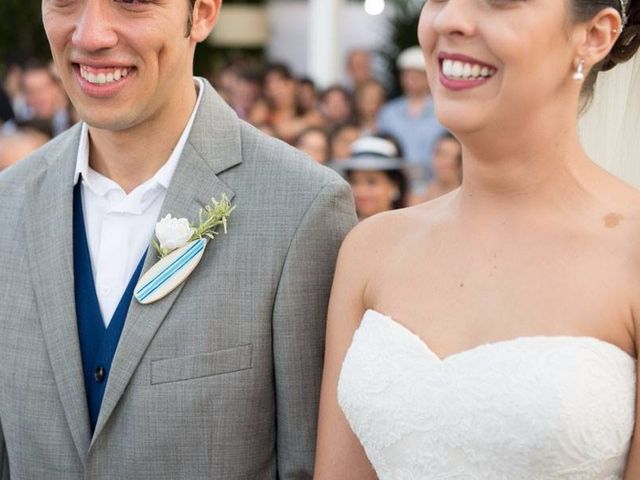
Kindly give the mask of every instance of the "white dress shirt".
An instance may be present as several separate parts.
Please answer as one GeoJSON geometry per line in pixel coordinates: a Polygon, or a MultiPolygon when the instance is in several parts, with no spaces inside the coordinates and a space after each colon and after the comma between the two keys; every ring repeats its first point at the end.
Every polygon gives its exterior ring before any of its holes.
{"type": "Polygon", "coordinates": [[[87,124],[83,124],[77,158],[75,177],[75,183],[81,181],[82,202],[88,243],[96,292],[105,327],[107,327],[128,284],[143,255],[150,245],[167,191],[192,127],[195,116],[199,106],[204,88],[202,80],[195,78],[198,91],[197,101],[191,116],[178,142],[166,163],[158,170],[154,176],[127,194],[117,183],[93,170],[89,165],[89,138],[87,124]]]}

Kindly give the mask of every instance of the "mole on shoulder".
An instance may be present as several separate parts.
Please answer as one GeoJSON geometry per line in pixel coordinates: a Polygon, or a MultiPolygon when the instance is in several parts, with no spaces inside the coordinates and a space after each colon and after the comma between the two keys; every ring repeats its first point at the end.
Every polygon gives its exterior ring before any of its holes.
{"type": "Polygon", "coordinates": [[[604,219],[604,223],[607,228],[614,228],[618,226],[624,218],[621,214],[615,213],[611,213],[607,215],[606,215],[604,219]]]}

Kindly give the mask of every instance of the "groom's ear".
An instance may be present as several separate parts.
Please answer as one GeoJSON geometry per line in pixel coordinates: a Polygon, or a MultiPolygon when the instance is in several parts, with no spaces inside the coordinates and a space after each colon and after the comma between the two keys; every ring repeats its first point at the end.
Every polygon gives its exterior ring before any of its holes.
{"type": "Polygon", "coordinates": [[[218,19],[223,0],[195,0],[192,9],[189,36],[194,42],[199,43],[205,40],[211,32],[218,19]]]}
{"type": "Polygon", "coordinates": [[[593,66],[604,60],[611,50],[620,35],[622,28],[620,15],[614,8],[605,8],[601,10],[591,19],[578,25],[578,56],[583,59],[588,66],[593,66]]]}

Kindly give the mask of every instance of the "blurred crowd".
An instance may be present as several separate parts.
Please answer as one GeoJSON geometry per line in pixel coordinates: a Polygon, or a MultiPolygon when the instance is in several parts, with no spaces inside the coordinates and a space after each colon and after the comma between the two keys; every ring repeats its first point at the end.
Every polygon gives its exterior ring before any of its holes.
{"type": "MultiPolygon", "coordinates": [[[[286,63],[259,64],[247,59],[235,60],[211,76],[210,80],[222,96],[240,117],[266,133],[287,142],[305,152],[316,161],[339,171],[351,183],[359,217],[364,218],[384,211],[416,204],[433,199],[457,188],[462,180],[461,148],[457,140],[437,122],[421,50],[416,46],[403,51],[397,58],[401,95],[391,99],[387,87],[374,73],[372,52],[361,49],[353,50],[348,55],[346,67],[349,82],[319,89],[311,78],[295,76],[286,63]]],[[[0,170],[8,167],[79,121],[51,62],[10,59],[5,62],[3,79],[0,85],[0,170]]]]}
{"type": "Polygon", "coordinates": [[[7,168],[73,125],[78,119],[51,62],[32,59],[24,61],[12,57],[5,63],[3,80],[0,86],[0,170],[7,168]]]}

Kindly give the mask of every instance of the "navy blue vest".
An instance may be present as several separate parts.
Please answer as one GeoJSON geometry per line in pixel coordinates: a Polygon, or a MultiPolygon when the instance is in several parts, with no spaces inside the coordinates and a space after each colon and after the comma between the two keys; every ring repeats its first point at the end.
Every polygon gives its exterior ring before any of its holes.
{"type": "Polygon", "coordinates": [[[105,328],[94,284],[90,254],[84,221],[80,181],[74,189],[73,228],[74,274],[75,300],[77,323],[83,366],[85,387],[92,434],[96,425],[112,362],[123,328],[135,286],[138,281],[146,255],[143,256],[126,289],[107,328],[105,328]]]}

